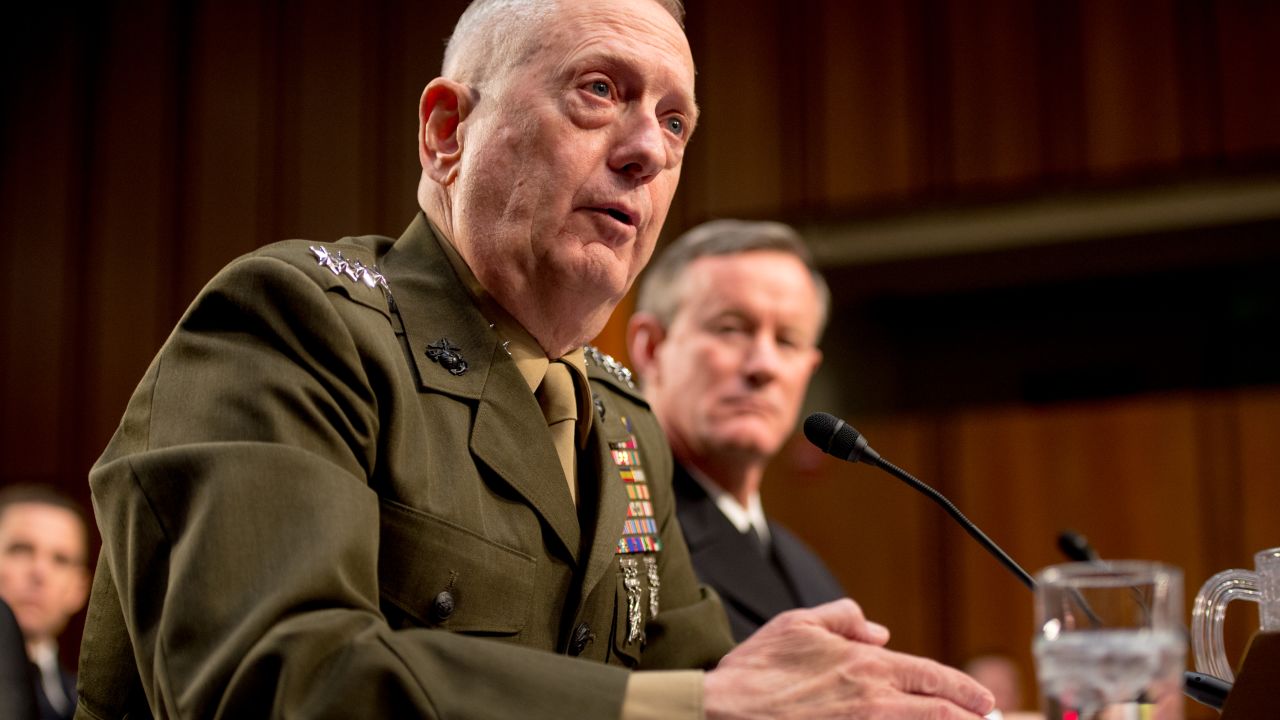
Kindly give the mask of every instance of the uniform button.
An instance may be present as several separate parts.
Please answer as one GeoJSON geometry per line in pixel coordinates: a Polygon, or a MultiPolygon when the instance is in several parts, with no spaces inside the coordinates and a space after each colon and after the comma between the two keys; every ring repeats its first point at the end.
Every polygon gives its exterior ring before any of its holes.
{"type": "Polygon", "coordinates": [[[432,603],[431,610],[433,617],[438,621],[442,621],[446,620],[453,614],[455,607],[455,601],[451,592],[447,590],[440,592],[434,599],[432,603]]]}
{"type": "Polygon", "coordinates": [[[591,631],[590,627],[585,621],[575,628],[569,649],[569,654],[573,656],[577,656],[581,654],[590,642],[594,639],[594,635],[591,631]]]}

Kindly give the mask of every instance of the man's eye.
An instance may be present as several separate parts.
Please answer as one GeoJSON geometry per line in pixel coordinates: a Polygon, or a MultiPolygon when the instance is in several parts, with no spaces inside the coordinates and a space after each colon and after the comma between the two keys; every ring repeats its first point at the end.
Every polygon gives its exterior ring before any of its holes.
{"type": "Polygon", "coordinates": [[[778,336],[776,340],[777,344],[780,346],[788,348],[798,348],[805,345],[800,335],[784,334],[778,336]]]}
{"type": "Polygon", "coordinates": [[[31,544],[16,543],[3,548],[3,553],[5,556],[18,557],[29,557],[34,555],[34,548],[31,544]]]}
{"type": "Polygon", "coordinates": [[[685,123],[680,117],[671,117],[664,120],[668,131],[677,136],[683,136],[685,129],[685,123]]]}
{"type": "Polygon", "coordinates": [[[610,96],[610,88],[607,82],[601,80],[597,80],[590,83],[590,91],[600,97],[606,98],[610,96]]]}

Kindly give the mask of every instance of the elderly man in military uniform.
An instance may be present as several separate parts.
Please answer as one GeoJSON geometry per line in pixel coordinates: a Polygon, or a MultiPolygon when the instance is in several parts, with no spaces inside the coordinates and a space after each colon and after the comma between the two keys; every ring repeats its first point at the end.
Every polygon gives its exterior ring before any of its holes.
{"type": "Polygon", "coordinates": [[[442,74],[427,85],[420,103],[421,212],[399,239],[372,236],[270,245],[232,263],[200,293],[148,370],[89,480],[105,545],[91,600],[80,664],[82,717],[698,717],[811,709],[814,717],[838,717],[865,703],[971,717],[991,706],[988,693],[956,672],[884,649],[888,634],[847,601],[786,617],[734,650],[715,595],[697,585],[674,513],[670,459],[658,426],[620,366],[582,344],[597,333],[647,260],[667,212],[697,118],[693,63],[675,0],[476,0],[462,16],[447,47],[442,74]]]}

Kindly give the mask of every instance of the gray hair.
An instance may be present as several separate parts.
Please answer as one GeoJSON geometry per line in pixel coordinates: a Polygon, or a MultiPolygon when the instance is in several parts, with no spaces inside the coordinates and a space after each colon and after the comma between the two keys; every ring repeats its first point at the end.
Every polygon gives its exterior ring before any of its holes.
{"type": "Polygon", "coordinates": [[[817,294],[819,305],[819,338],[826,324],[830,303],[830,290],[814,261],[811,253],[796,229],[780,222],[721,219],[704,223],[689,230],[672,242],[655,262],[651,264],[641,282],[635,310],[654,315],[663,327],[669,327],[679,308],[678,286],[688,266],[701,257],[736,255],[756,251],[777,251],[792,255],[802,262],[809,273],[817,294]]]}
{"type": "MultiPolygon", "coordinates": [[[[461,15],[446,45],[441,75],[455,81],[477,84],[527,59],[537,48],[538,28],[551,16],[561,0],[474,0],[461,15]]],[[[684,28],[684,9],[682,0],[653,0],[661,6],[684,28]]]]}

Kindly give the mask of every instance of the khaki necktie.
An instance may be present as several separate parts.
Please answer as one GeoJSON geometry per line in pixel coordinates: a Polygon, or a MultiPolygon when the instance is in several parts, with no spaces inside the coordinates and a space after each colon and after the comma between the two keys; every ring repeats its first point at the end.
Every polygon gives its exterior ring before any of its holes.
{"type": "Polygon", "coordinates": [[[563,361],[550,361],[545,375],[535,394],[545,417],[562,466],[571,496],[576,504],[576,458],[575,437],[577,414],[577,403],[573,380],[568,367],[563,361]]]}

